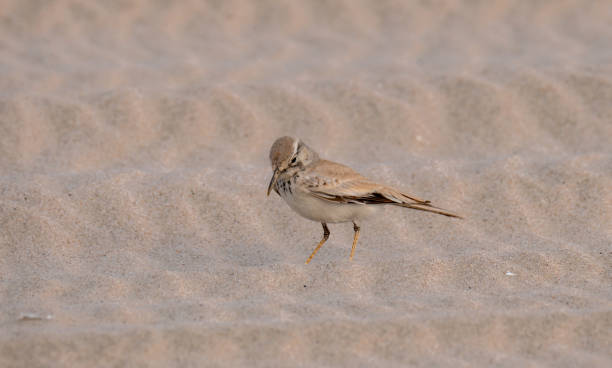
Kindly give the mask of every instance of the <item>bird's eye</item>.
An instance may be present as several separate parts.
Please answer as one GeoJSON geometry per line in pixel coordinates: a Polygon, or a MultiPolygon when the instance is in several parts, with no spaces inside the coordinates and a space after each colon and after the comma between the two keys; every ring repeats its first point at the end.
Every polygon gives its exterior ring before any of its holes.
{"type": "Polygon", "coordinates": [[[295,164],[297,160],[297,157],[293,157],[292,161],[291,159],[291,164],[295,164]]]}

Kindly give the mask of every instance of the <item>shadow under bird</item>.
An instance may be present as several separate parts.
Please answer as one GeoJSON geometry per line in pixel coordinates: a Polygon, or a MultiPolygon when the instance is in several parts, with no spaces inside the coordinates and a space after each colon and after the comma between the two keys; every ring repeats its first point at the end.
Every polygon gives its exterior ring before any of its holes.
{"type": "Polygon", "coordinates": [[[387,204],[458,218],[462,217],[432,205],[428,202],[403,193],[394,188],[377,183],[359,174],[350,168],[341,164],[319,158],[318,154],[300,140],[286,136],[277,139],[271,147],[269,157],[274,171],[267,190],[267,196],[273,188],[295,212],[308,219],[322,223],[323,237],[305,263],[308,264],[330,235],[327,223],[335,223],[352,222],[354,226],[354,237],[350,257],[352,261],[360,231],[359,223],[361,219],[373,215],[380,206],[387,204]]]}

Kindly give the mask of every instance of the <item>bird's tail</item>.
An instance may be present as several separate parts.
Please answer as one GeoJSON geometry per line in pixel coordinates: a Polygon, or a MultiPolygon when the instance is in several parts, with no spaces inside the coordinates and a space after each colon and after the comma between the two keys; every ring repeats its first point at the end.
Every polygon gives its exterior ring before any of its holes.
{"type": "Polygon", "coordinates": [[[429,202],[424,202],[420,203],[401,203],[393,204],[403,207],[423,211],[434,213],[450,217],[462,219],[464,218],[460,216],[447,211],[447,210],[436,207],[429,204],[429,202]]]}

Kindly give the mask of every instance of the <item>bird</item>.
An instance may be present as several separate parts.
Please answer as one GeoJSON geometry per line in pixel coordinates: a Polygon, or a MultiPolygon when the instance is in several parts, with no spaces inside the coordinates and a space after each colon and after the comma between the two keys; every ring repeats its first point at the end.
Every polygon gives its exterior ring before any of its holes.
{"type": "Polygon", "coordinates": [[[429,200],[423,200],[411,195],[406,194],[399,190],[364,177],[349,167],[342,164],[320,158],[318,154],[300,139],[288,136],[277,138],[271,147],[269,157],[273,172],[267,191],[268,197],[273,189],[287,204],[290,208],[305,218],[321,223],[324,235],[307,260],[307,265],[330,236],[327,223],[353,223],[354,235],[350,257],[352,262],[360,232],[360,224],[362,220],[375,214],[381,205],[392,205],[461,219],[462,217],[444,209],[433,206],[429,200]]]}

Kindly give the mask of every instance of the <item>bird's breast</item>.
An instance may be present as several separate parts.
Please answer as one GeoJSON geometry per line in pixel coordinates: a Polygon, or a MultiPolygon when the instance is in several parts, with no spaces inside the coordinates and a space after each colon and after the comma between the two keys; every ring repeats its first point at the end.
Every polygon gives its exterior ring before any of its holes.
{"type": "Polygon", "coordinates": [[[372,205],[345,203],[338,203],[318,198],[309,193],[308,189],[300,184],[296,177],[279,178],[276,185],[276,189],[280,195],[289,206],[289,207],[302,216],[311,220],[319,222],[334,223],[355,221],[371,215],[377,208],[372,205]]]}

